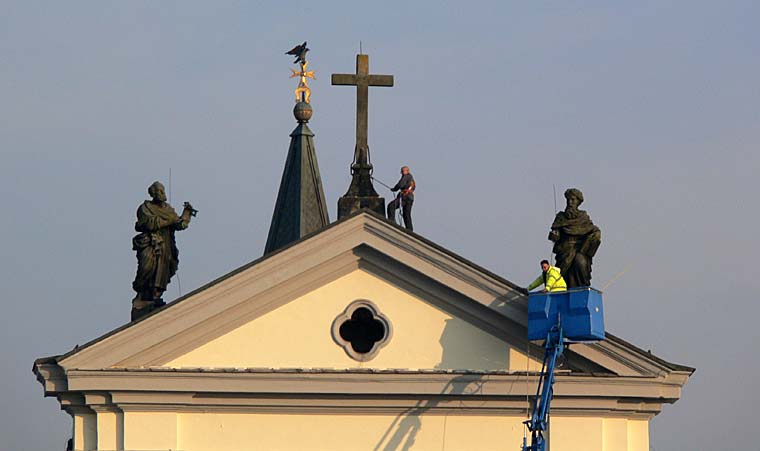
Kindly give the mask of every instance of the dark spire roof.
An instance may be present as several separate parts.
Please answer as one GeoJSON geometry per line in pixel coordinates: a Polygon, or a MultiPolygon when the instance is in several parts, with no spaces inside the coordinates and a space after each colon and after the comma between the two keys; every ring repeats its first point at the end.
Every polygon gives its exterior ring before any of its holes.
{"type": "Polygon", "coordinates": [[[290,135],[291,140],[265,249],[265,255],[300,239],[306,235],[327,226],[329,221],[324,192],[320,176],[313,139],[314,135],[307,124],[312,114],[311,106],[305,102],[298,102],[294,109],[294,114],[300,123],[290,135]]]}

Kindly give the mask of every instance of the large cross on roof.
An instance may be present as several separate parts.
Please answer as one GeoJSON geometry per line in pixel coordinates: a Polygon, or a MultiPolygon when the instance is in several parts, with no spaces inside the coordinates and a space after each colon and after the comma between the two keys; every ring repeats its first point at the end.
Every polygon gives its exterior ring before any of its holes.
{"type": "Polygon", "coordinates": [[[358,54],[356,57],[356,74],[332,74],[332,85],[343,85],[356,86],[357,92],[356,127],[356,163],[364,164],[368,164],[368,142],[367,138],[368,128],[368,89],[370,86],[383,87],[392,87],[394,83],[393,75],[377,75],[369,73],[369,57],[365,54],[358,54]]]}
{"type": "Polygon", "coordinates": [[[351,169],[352,180],[348,190],[338,201],[338,218],[342,218],[360,209],[369,209],[381,215],[385,215],[385,201],[375,190],[372,183],[372,173],[373,167],[370,160],[368,142],[368,87],[373,86],[393,87],[394,79],[392,75],[377,75],[369,73],[369,56],[361,53],[356,56],[356,74],[332,74],[332,85],[343,85],[356,86],[357,91],[356,128],[356,142],[354,160],[351,169]]]}

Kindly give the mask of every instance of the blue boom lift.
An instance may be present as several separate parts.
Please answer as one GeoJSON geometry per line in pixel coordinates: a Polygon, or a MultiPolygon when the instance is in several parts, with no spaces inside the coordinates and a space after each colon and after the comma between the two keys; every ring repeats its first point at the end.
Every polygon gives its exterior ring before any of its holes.
{"type": "Polygon", "coordinates": [[[554,373],[558,359],[571,343],[591,342],[604,340],[604,329],[602,296],[601,292],[590,287],[583,287],[561,292],[530,294],[528,309],[528,340],[544,340],[544,358],[535,401],[530,419],[524,422],[531,434],[531,445],[527,444],[527,436],[523,440],[522,451],[546,451],[546,443],[544,433],[547,429],[555,378],[554,373]]]}

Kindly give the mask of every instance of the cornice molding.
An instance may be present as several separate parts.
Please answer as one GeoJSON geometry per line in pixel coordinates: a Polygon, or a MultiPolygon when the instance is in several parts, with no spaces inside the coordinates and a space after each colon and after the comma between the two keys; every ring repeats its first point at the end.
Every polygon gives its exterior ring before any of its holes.
{"type": "MultiPolygon", "coordinates": [[[[70,391],[58,394],[61,400],[74,400],[69,405],[83,411],[107,412],[156,410],[167,411],[208,411],[332,413],[385,413],[416,409],[427,413],[492,414],[504,415],[524,413],[526,395],[533,396],[538,375],[491,373],[413,372],[322,371],[270,370],[246,371],[233,369],[182,371],[161,369],[101,370],[70,370],[67,375],[70,391]]],[[[613,416],[649,418],[661,410],[662,404],[675,402],[680,397],[681,381],[665,378],[626,377],[558,374],[552,411],[560,415],[613,416]]]]}

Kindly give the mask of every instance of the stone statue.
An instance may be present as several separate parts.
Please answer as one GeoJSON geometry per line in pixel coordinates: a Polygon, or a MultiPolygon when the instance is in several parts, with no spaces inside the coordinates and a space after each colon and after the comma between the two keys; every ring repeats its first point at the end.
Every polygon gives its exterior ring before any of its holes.
{"type": "Polygon", "coordinates": [[[186,201],[182,213],[179,217],[167,200],[164,186],[157,180],[147,190],[153,200],[147,200],[138,208],[135,230],[140,233],[133,238],[133,249],[137,254],[138,266],[136,276],[132,286],[137,293],[132,302],[132,320],[143,315],[164,304],[162,295],[178,267],[178,251],[175,240],[175,231],[186,229],[197,211],[186,201]]]}
{"type": "Polygon", "coordinates": [[[574,187],[565,191],[566,209],[556,214],[548,239],[554,242],[553,251],[556,255],[556,266],[560,267],[561,273],[567,284],[568,288],[591,286],[591,277],[592,261],[601,243],[601,230],[593,224],[587,212],[578,208],[584,200],[582,192],[574,187]]]}

